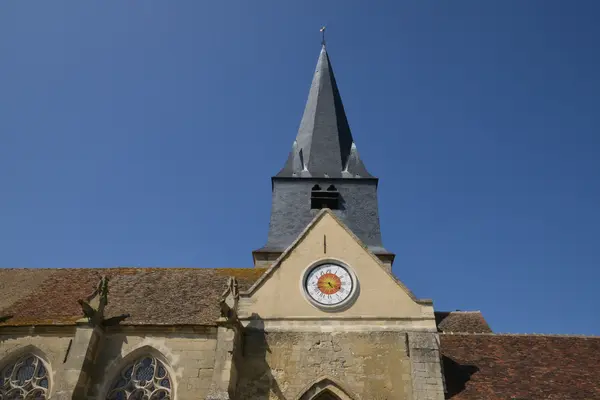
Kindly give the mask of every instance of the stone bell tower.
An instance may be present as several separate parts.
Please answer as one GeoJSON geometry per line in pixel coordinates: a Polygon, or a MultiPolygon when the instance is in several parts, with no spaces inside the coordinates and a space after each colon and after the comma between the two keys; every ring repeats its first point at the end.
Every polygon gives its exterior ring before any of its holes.
{"type": "Polygon", "coordinates": [[[328,54],[323,43],[317,64],[305,109],[296,138],[284,167],[272,179],[272,206],[267,244],[253,253],[255,267],[266,267],[274,261],[300,234],[322,207],[331,209],[372,252],[376,254],[390,270],[395,256],[383,247],[380,229],[377,193],[378,179],[369,173],[360,157],[349,126],[328,54]]]}

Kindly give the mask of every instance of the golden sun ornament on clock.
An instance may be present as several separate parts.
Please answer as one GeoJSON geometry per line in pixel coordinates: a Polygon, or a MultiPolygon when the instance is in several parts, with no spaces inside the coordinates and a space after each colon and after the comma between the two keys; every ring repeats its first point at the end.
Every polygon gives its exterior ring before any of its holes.
{"type": "Polygon", "coordinates": [[[357,282],[354,274],[348,267],[336,262],[324,262],[310,268],[306,272],[303,281],[303,288],[308,300],[319,308],[332,310],[337,309],[346,305],[353,298],[356,291],[357,282]]]}

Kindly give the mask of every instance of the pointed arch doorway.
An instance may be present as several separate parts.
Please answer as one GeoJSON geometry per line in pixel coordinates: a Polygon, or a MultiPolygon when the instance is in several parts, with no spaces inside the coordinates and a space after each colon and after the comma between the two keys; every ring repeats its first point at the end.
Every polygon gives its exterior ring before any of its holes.
{"type": "Polygon", "coordinates": [[[329,390],[325,390],[314,397],[314,400],[343,400],[336,395],[330,391],[329,390]]]}
{"type": "Polygon", "coordinates": [[[349,390],[339,383],[330,378],[324,377],[326,378],[320,378],[314,381],[299,393],[302,393],[295,400],[353,400],[356,398],[349,390]]]}

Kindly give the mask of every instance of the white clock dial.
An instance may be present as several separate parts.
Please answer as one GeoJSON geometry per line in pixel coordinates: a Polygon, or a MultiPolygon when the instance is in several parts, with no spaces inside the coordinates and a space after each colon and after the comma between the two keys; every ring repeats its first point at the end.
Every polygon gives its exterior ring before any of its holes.
{"type": "Polygon", "coordinates": [[[306,292],[311,299],[319,305],[330,306],[335,306],[340,304],[347,300],[353,293],[355,284],[354,279],[350,272],[344,267],[340,265],[331,263],[325,263],[317,266],[310,270],[307,275],[304,283],[306,292]]]}

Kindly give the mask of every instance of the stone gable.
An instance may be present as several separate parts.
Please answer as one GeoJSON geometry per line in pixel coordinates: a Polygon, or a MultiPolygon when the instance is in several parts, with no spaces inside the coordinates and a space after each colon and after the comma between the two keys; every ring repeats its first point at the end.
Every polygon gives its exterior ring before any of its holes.
{"type": "Polygon", "coordinates": [[[390,320],[400,319],[421,321],[420,327],[428,326],[434,332],[435,324],[433,309],[430,302],[417,300],[411,292],[391,274],[376,256],[372,253],[328,210],[318,214],[313,221],[292,245],[246,293],[241,293],[239,315],[242,320],[258,317],[263,320],[278,319],[290,320],[312,318],[340,319],[349,318],[367,318],[383,320],[390,320]],[[307,301],[302,285],[302,278],[307,268],[325,261],[339,262],[354,270],[359,286],[359,292],[354,303],[348,309],[334,313],[321,310],[307,301]]]}

